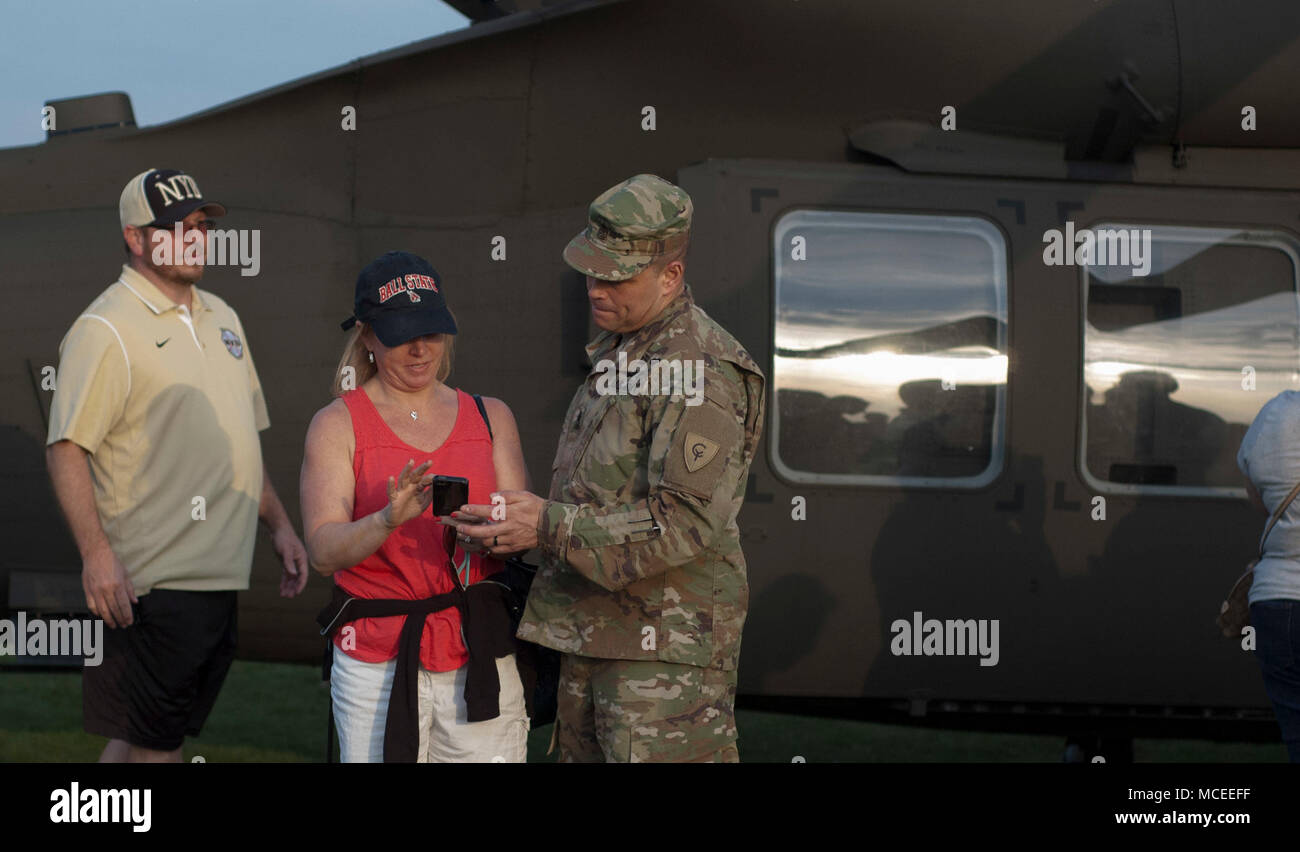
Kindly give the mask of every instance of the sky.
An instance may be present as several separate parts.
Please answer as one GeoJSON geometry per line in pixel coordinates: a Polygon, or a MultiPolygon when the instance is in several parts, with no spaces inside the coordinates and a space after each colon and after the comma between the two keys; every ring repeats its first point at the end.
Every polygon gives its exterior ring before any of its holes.
{"type": "Polygon", "coordinates": [[[440,0],[156,0],[147,3],[105,2],[99,0],[0,0],[0,148],[41,143],[46,136],[41,127],[41,108],[49,100],[120,90],[129,93],[138,126],[159,124],[368,55],[468,26],[468,20],[440,0]]]}

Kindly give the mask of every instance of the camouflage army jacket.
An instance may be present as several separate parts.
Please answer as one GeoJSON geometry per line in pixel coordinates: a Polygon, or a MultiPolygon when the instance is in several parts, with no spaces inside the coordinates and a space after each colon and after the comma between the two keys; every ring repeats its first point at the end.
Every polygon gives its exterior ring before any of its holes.
{"type": "Polygon", "coordinates": [[[695,304],[688,287],[650,323],[627,336],[604,332],[587,348],[594,368],[568,408],[554,463],[549,497],[537,526],[543,562],[534,581],[518,637],[558,650],[594,658],[662,661],[728,669],[736,668],[749,595],[737,520],[762,426],[765,381],[759,368],[736,340],[695,304]],[[652,393],[635,379],[638,360],[665,374],[664,364],[680,363],[683,373],[680,394],[652,393]],[[684,380],[687,363],[704,367],[702,385],[684,380]],[[610,367],[626,362],[627,387],[616,387],[610,367]]]}

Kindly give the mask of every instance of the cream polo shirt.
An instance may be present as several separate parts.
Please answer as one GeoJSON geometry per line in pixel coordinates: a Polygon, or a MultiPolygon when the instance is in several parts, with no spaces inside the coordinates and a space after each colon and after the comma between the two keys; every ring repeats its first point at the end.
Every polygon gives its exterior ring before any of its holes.
{"type": "Polygon", "coordinates": [[[270,425],[262,390],[238,315],[219,297],[194,287],[194,314],[175,304],[147,279],[125,265],[121,275],[77,319],[63,339],[46,444],[68,439],[88,451],[99,517],[111,546],[128,571],[137,595],[158,588],[204,591],[248,589],[263,476],[259,432],[270,425]]]}

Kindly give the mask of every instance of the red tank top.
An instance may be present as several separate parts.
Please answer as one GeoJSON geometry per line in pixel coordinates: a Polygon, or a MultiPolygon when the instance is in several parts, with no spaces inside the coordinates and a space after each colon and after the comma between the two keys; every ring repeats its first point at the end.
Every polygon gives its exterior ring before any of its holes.
{"type": "MultiPolygon", "coordinates": [[[[387,477],[396,477],[410,458],[418,465],[432,459],[428,473],[468,478],[470,504],[489,504],[496,485],[491,438],[472,396],[457,389],[458,410],[452,433],[433,453],[425,453],[403,442],[385,423],[365,391],[359,387],[341,396],[350,411],[355,439],[354,467],[355,485],[353,521],[383,509],[388,504],[387,477]]],[[[456,582],[442,540],[443,528],[429,510],[392,531],[379,549],[356,566],[334,573],[335,582],[352,596],[375,599],[423,599],[452,591],[456,582]]],[[[469,660],[461,633],[459,611],[453,607],[427,616],[421,642],[420,662],[429,671],[447,671],[459,668],[469,660]]],[[[353,638],[345,637],[346,629],[336,632],[335,646],[361,662],[383,662],[397,657],[400,632],[405,616],[357,619],[349,624],[356,629],[353,638]]],[[[476,554],[471,556],[470,583],[502,570],[499,561],[476,554]]],[[[463,552],[457,546],[456,559],[463,559],[463,552]]]]}

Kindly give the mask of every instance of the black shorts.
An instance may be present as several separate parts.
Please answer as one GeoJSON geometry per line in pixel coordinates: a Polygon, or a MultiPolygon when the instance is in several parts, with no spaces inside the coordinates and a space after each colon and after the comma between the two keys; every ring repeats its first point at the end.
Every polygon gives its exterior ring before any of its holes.
{"type": "Polygon", "coordinates": [[[167,752],[181,747],[185,735],[197,736],[215,702],[234,657],[236,645],[237,592],[233,591],[201,592],[154,589],[133,605],[134,624],[126,628],[105,629],[102,664],[83,668],[83,712],[86,732],[123,740],[135,746],[167,752]]]}

